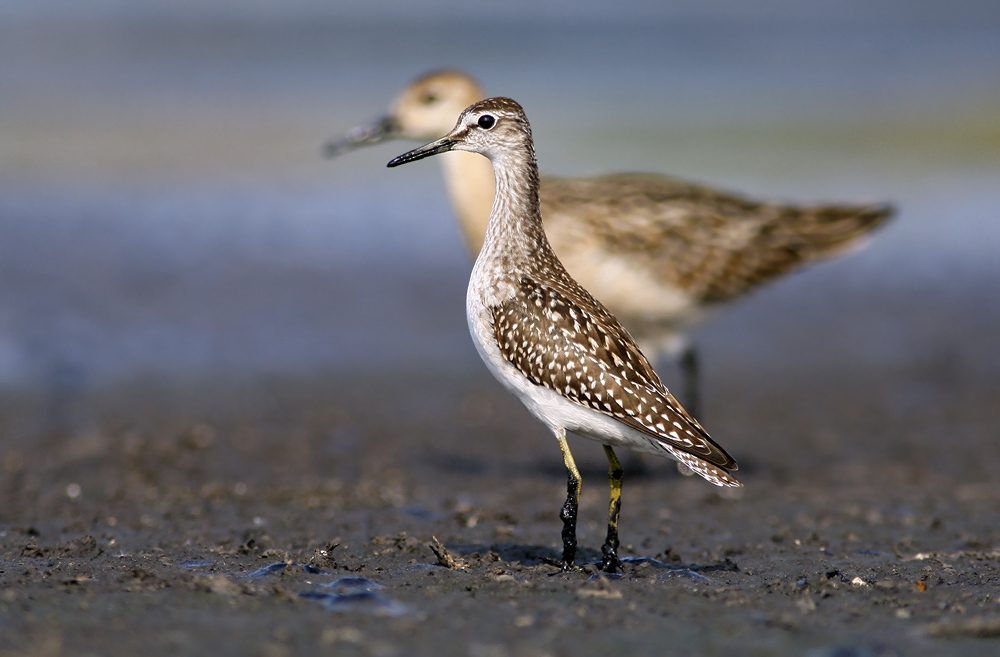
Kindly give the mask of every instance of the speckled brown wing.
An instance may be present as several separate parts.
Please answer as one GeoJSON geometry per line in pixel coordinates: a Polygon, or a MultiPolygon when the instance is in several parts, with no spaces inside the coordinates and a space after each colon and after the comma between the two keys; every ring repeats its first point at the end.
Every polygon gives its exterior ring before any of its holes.
{"type": "Polygon", "coordinates": [[[607,415],[678,450],[726,470],[736,469],[736,463],[677,402],[664,387],[625,329],[601,306],[589,296],[576,300],[572,289],[560,290],[525,277],[519,280],[519,293],[505,303],[492,309],[496,339],[503,355],[534,384],[549,388],[577,403],[607,415]]]}
{"type": "Polygon", "coordinates": [[[834,256],[891,217],[894,209],[887,205],[832,205],[798,206],[753,201],[740,196],[664,176],[643,174],[619,174],[589,178],[545,178],[541,190],[542,215],[546,222],[578,222],[577,231],[590,233],[604,248],[626,256],[656,274],[665,283],[688,291],[706,303],[737,297],[785,273],[816,260],[834,256]]]}
{"type": "Polygon", "coordinates": [[[784,274],[795,270],[811,262],[836,255],[855,244],[862,236],[889,219],[893,213],[892,208],[885,205],[796,207],[764,205],[757,221],[757,229],[745,245],[724,255],[712,275],[705,278],[703,297],[705,301],[725,300],[743,294],[784,274]]]}

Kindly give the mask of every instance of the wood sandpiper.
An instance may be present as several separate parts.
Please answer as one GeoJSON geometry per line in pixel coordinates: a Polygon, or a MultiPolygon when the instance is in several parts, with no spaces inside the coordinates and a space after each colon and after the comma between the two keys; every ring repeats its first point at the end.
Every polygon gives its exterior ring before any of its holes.
{"type": "MultiPolygon", "coordinates": [[[[572,276],[613,311],[630,331],[654,364],[663,353],[678,359],[683,378],[682,399],[692,414],[698,414],[698,359],[689,337],[690,331],[722,307],[767,282],[816,261],[857,249],[870,231],[884,223],[894,213],[889,205],[793,205],[765,202],[660,175],[616,174],[587,178],[542,177],[540,192],[541,212],[549,242],[572,276]]],[[[462,71],[446,70],[423,75],[400,94],[387,116],[325,145],[329,156],[395,137],[429,142],[450,130],[462,109],[485,97],[476,82],[462,71]]],[[[478,253],[484,240],[494,196],[494,174],[488,161],[470,153],[453,152],[442,158],[447,188],[471,253],[478,253]]]]}
{"type": "Polygon", "coordinates": [[[507,98],[493,98],[478,102],[462,112],[455,127],[443,137],[391,160],[390,168],[448,151],[464,151],[487,156],[495,173],[496,193],[483,244],[473,268],[467,296],[467,318],[476,348],[493,375],[557,436],[568,475],[567,497],[560,514],[563,524],[563,569],[573,569],[576,555],[576,523],[582,481],[565,436],[568,430],[602,443],[608,459],[611,495],[606,539],[602,549],[601,570],[613,572],[621,567],[617,529],[623,473],[612,447],[619,446],[672,458],[718,486],[741,486],[728,472],[738,466],[664,386],[633,339],[609,311],[570,276],[550,246],[543,229],[539,206],[539,179],[530,127],[521,106],[507,98]]]}

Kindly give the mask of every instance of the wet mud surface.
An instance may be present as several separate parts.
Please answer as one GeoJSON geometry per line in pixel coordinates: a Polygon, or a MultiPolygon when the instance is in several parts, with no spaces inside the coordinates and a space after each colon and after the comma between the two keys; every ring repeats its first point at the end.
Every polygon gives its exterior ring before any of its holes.
{"type": "Polygon", "coordinates": [[[291,655],[295,654],[394,655],[786,654],[824,656],[995,654],[1000,646],[1000,498],[995,384],[969,377],[926,377],[924,394],[902,405],[897,392],[913,371],[866,372],[864,387],[851,367],[822,378],[792,371],[756,388],[749,376],[711,377],[708,426],[740,462],[744,490],[735,494],[680,475],[668,461],[623,459],[626,470],[621,526],[624,577],[610,580],[597,574],[607,501],[606,464],[600,446],[578,438],[572,444],[585,479],[580,518],[581,571],[561,574],[556,567],[564,480],[557,444],[485,374],[408,373],[161,385],[147,381],[59,402],[31,395],[4,395],[0,551],[0,655],[141,654],[291,655]]]}

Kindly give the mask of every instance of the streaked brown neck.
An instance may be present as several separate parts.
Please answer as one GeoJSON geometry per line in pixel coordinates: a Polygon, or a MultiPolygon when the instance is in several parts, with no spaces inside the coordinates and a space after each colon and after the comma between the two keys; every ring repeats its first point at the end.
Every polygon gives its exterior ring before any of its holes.
{"type": "Polygon", "coordinates": [[[545,236],[539,210],[539,175],[533,147],[529,139],[522,147],[509,150],[493,161],[496,184],[496,193],[480,259],[487,257],[501,263],[502,269],[512,275],[534,270],[538,264],[551,261],[554,256],[545,236]]]}

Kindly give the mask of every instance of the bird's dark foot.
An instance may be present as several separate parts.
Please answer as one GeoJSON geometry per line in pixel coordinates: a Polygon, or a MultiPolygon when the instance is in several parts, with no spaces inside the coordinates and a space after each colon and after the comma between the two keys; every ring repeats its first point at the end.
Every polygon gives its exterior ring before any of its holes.
{"type": "Polygon", "coordinates": [[[564,548],[561,563],[561,570],[564,572],[569,572],[578,568],[575,564],[576,548],[575,532],[571,537],[564,536],[564,548]]]}
{"type": "Polygon", "coordinates": [[[616,547],[608,544],[602,545],[602,560],[600,570],[606,573],[615,573],[622,571],[622,563],[618,556],[616,547]]]}
{"type": "Polygon", "coordinates": [[[564,561],[558,559],[546,558],[541,559],[542,562],[559,570],[548,574],[555,575],[572,572],[576,572],[581,570],[580,567],[572,563],[567,563],[564,561]]]}
{"type": "Polygon", "coordinates": [[[568,573],[573,573],[581,571],[585,569],[572,562],[567,562],[563,560],[550,558],[545,557],[541,559],[542,562],[557,569],[556,571],[549,573],[550,576],[568,573]]]}

